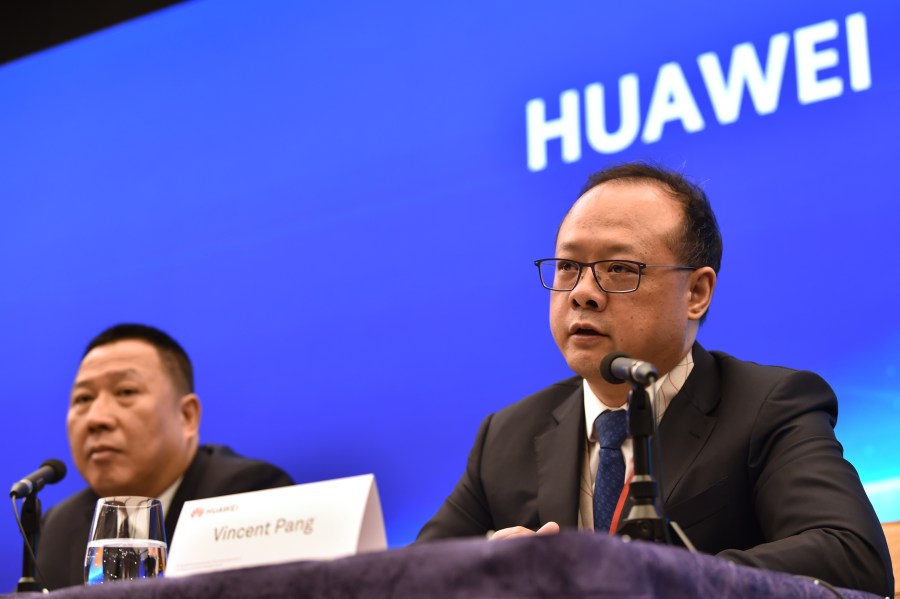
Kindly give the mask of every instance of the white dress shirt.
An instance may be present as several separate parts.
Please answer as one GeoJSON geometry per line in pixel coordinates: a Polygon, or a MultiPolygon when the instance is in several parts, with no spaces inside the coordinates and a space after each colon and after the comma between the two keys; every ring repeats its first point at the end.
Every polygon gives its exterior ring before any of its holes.
{"type": "MultiPolygon", "coordinates": [[[[583,384],[584,393],[585,429],[586,441],[579,487],[579,505],[578,528],[582,530],[593,530],[593,490],[599,462],[599,444],[594,435],[594,422],[601,413],[607,410],[626,409],[625,404],[621,407],[611,407],[600,401],[590,388],[588,382],[584,379],[583,384]]],[[[661,421],[668,406],[684,384],[694,365],[690,349],[683,359],[671,370],[647,388],[651,401],[655,401],[655,408],[657,424],[661,421]]],[[[626,466],[625,481],[629,480],[633,471],[633,440],[628,436],[621,447],[626,466]]]]}

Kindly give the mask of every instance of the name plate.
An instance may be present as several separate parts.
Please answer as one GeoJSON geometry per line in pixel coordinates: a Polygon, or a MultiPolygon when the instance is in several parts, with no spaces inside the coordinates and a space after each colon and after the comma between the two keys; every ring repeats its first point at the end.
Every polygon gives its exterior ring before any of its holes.
{"type": "Polygon", "coordinates": [[[165,576],[170,577],[303,560],[318,560],[338,558],[362,552],[386,549],[386,539],[381,508],[373,474],[185,502],[176,526],[174,545],[169,555],[165,576]]]}

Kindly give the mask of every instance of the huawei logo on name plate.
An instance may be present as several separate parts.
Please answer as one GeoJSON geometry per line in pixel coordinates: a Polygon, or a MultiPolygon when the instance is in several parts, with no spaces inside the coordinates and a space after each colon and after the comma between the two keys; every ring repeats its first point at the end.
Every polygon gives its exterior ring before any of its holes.
{"type": "Polygon", "coordinates": [[[210,515],[229,512],[236,512],[238,509],[238,505],[229,505],[225,506],[220,506],[208,508],[203,508],[202,506],[198,506],[191,511],[191,518],[197,518],[201,517],[205,514],[210,515]]]}

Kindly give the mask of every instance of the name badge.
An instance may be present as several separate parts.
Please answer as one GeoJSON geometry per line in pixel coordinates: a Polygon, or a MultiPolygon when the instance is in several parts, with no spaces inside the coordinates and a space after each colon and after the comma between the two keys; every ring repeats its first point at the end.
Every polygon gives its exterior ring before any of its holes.
{"type": "Polygon", "coordinates": [[[381,506],[373,474],[185,502],[177,523],[174,536],[176,540],[168,558],[165,576],[176,577],[194,574],[303,560],[318,560],[338,558],[362,552],[387,549],[381,506]]]}

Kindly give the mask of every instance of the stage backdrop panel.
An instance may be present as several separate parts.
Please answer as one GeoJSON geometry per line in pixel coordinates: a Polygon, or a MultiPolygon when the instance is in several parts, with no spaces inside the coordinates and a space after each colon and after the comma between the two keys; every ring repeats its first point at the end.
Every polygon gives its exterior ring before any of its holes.
{"type": "MultiPolygon", "coordinates": [[[[69,388],[85,343],[102,328],[124,320],[154,324],[174,334],[193,357],[203,409],[202,439],[280,464],[301,482],[373,472],[377,477],[391,546],[409,543],[459,477],[482,417],[570,373],[548,334],[548,293],[540,287],[533,259],[552,256],[555,230],[589,172],[614,161],[648,158],[679,168],[707,188],[725,237],[725,256],[712,310],[700,342],[746,359],[815,370],[831,381],[842,403],[837,432],[884,520],[899,519],[900,328],[894,316],[900,291],[894,153],[900,129],[896,108],[900,90],[900,11],[893,3],[859,1],[785,2],[329,2],[199,0],[178,5],[0,67],[0,316],[5,339],[0,350],[5,410],[2,479],[12,483],[51,456],[72,464],[64,430],[69,388]]],[[[21,543],[10,513],[0,521],[3,584],[10,588],[18,578],[21,543]]],[[[66,480],[40,493],[48,507],[84,485],[73,466],[66,480]]]]}

